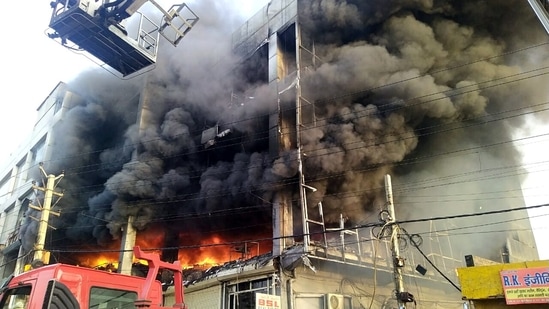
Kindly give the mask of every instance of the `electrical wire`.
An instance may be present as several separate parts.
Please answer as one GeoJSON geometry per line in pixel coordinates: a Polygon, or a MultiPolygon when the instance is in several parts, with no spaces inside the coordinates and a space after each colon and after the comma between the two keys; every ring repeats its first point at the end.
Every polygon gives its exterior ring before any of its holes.
{"type": "MultiPolygon", "coordinates": [[[[407,108],[410,106],[405,106],[403,107],[399,107],[402,108],[407,108]]],[[[483,88],[475,90],[476,91],[483,90],[483,88]]],[[[438,93],[433,93],[436,94],[440,94],[444,92],[440,92],[438,93]]],[[[508,76],[507,76],[503,78],[508,78],[508,76]]],[[[438,98],[434,100],[439,100],[439,98],[438,98]]],[[[169,157],[164,157],[164,159],[165,159],[169,157]]],[[[524,73],[518,73],[521,74],[526,74],[524,73]]],[[[434,94],[431,94],[427,96],[433,95],[434,94]]],[[[532,78],[530,77],[525,77],[528,78],[532,78]]],[[[91,171],[87,171],[85,172],[89,172],[91,171]]],[[[489,81],[491,82],[494,80],[489,81]]],[[[538,70],[540,69],[535,69],[538,70]]],[[[516,81],[511,81],[514,82],[516,81]]],[[[464,93],[459,93],[462,94],[464,93]]]]}
{"type": "MultiPolygon", "coordinates": [[[[207,248],[212,247],[229,246],[246,242],[252,242],[271,241],[285,239],[292,239],[301,238],[306,236],[321,235],[325,233],[323,230],[318,232],[312,232],[305,234],[304,233],[274,237],[249,239],[245,240],[225,242],[213,243],[207,244],[203,243],[194,245],[170,246],[166,247],[150,248],[147,250],[156,251],[154,250],[186,249],[207,248]]],[[[509,212],[520,211],[527,209],[534,209],[549,206],[549,204],[542,204],[538,205],[505,209],[494,211],[483,212],[466,214],[451,216],[432,217],[409,220],[396,221],[392,224],[404,224],[414,222],[419,222],[436,221],[452,219],[459,217],[477,217],[509,212]]],[[[362,229],[376,227],[383,227],[387,222],[372,222],[357,226],[341,228],[334,228],[329,231],[334,233],[357,229],[362,229]]],[[[123,252],[124,250],[99,249],[87,250],[74,250],[56,249],[54,248],[48,251],[63,253],[90,253],[113,252],[123,252]]]]}
{"type": "Polygon", "coordinates": [[[461,292],[461,288],[460,288],[448,277],[438,268],[420,248],[420,244],[416,243],[416,241],[417,237],[421,238],[419,235],[415,236],[409,234],[405,229],[401,229],[404,233],[408,237],[410,242],[433,268],[446,280],[455,288],[460,292],[461,292]]]}

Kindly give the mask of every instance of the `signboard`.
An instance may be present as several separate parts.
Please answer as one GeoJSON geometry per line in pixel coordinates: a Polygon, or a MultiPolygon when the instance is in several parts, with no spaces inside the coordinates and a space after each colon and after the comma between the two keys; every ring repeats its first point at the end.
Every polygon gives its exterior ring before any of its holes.
{"type": "Polygon", "coordinates": [[[549,303],[549,267],[542,267],[540,268],[528,268],[509,270],[502,270],[500,273],[503,289],[505,294],[506,304],[510,305],[527,304],[542,304],[549,303]]]}
{"type": "Polygon", "coordinates": [[[267,294],[260,293],[256,293],[256,300],[255,309],[280,309],[281,300],[280,296],[267,294]]]}

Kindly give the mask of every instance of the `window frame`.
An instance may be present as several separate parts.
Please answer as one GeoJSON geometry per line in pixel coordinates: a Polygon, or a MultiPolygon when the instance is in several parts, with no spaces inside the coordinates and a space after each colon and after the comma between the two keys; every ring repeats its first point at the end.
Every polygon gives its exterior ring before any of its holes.
{"type": "Polygon", "coordinates": [[[251,278],[247,280],[241,280],[233,282],[228,282],[224,283],[224,309],[255,309],[255,293],[261,293],[280,296],[280,288],[276,283],[277,278],[276,273],[268,276],[257,278],[251,278]],[[243,306],[244,304],[239,303],[239,297],[246,294],[249,299],[248,306],[243,306]]]}

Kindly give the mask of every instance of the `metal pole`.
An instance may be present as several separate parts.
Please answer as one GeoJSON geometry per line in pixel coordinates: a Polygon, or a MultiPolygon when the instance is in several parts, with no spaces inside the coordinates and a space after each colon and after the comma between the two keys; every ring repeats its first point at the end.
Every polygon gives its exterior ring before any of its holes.
{"type": "Polygon", "coordinates": [[[303,240],[303,248],[304,252],[308,252],[310,239],[308,221],[308,210],[306,194],[306,190],[303,171],[303,167],[301,143],[301,127],[302,123],[301,96],[301,87],[300,83],[301,73],[301,65],[300,61],[301,55],[301,29],[298,21],[295,22],[296,58],[296,135],[296,144],[298,168],[299,186],[299,197],[302,210],[303,240]]]}
{"type": "Polygon", "coordinates": [[[395,224],[396,220],[393,199],[391,179],[390,175],[386,175],[385,180],[386,198],[389,217],[388,225],[390,225],[391,239],[391,247],[393,264],[394,272],[395,294],[397,301],[399,309],[406,309],[406,303],[402,300],[400,296],[404,291],[404,286],[402,273],[402,269],[404,266],[404,259],[400,258],[400,253],[398,239],[398,226],[395,224]]]}

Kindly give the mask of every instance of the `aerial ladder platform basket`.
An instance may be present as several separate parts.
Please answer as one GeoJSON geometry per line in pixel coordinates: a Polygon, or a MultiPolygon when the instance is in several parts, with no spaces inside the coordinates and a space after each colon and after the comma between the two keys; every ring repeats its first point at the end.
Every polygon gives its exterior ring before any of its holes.
{"type": "Polygon", "coordinates": [[[98,60],[99,64],[116,75],[127,77],[138,74],[154,67],[157,57],[160,35],[176,47],[181,40],[193,27],[200,19],[185,3],[174,5],[166,11],[155,0],[58,0],[49,3],[53,10],[49,26],[48,36],[66,47],[78,51],[84,51],[98,60]],[[154,21],[148,16],[137,10],[148,1],[160,13],[161,17],[159,23],[154,21]]]}

